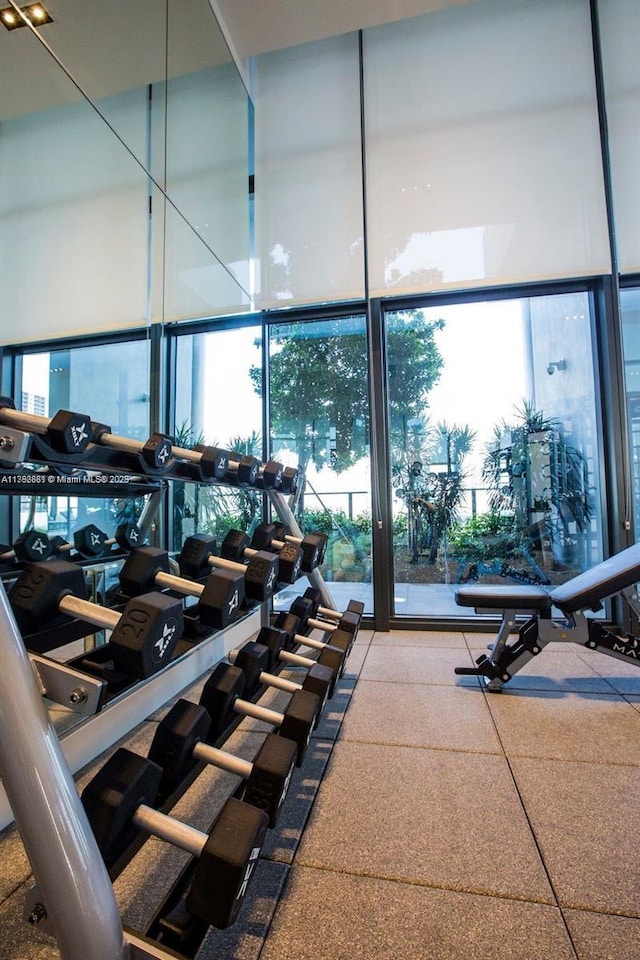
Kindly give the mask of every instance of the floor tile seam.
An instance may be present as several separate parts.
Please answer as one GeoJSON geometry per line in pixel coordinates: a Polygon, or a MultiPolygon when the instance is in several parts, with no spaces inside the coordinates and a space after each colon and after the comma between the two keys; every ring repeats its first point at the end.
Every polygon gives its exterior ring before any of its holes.
{"type": "MultiPolygon", "coordinates": [[[[558,687],[510,686],[507,681],[500,692],[486,690],[486,686],[480,685],[484,692],[490,695],[490,701],[500,702],[500,698],[507,699],[511,696],[526,698],[533,694],[548,695],[546,699],[554,699],[553,695],[557,693],[563,695],[572,694],[584,699],[599,700],[603,702],[625,702],[623,695],[614,690],[610,691],[591,691],[577,688],[571,689],[559,689],[558,687]]],[[[513,676],[518,677],[519,673],[513,676]]]]}
{"type": "Polygon", "coordinates": [[[340,869],[327,865],[296,858],[290,867],[301,867],[311,870],[315,870],[340,876],[377,880],[401,885],[484,897],[516,903],[529,903],[543,905],[559,911],[561,906],[550,899],[535,895],[531,896],[501,893],[496,891],[457,884],[417,879],[413,877],[399,876],[364,870],[352,870],[340,869]]]}
{"type": "Polygon", "coordinates": [[[578,764],[586,766],[607,767],[637,769],[640,767],[640,759],[636,762],[617,760],[593,759],[570,757],[547,756],[540,754],[535,754],[521,753],[509,750],[505,750],[505,757],[508,759],[521,760],[529,760],[549,762],[578,764]]]}
{"type": "Polygon", "coordinates": [[[389,747],[403,749],[420,750],[425,752],[430,751],[441,753],[448,753],[478,756],[492,756],[490,757],[502,756],[502,752],[499,749],[494,751],[441,746],[430,744],[422,744],[400,743],[391,741],[377,740],[365,740],[351,737],[347,735],[340,738],[339,743],[349,743],[367,746],[374,746],[389,747]]]}
{"type": "Polygon", "coordinates": [[[10,890],[8,894],[2,896],[0,900],[0,908],[18,893],[21,889],[27,885],[33,885],[35,882],[35,878],[33,872],[29,872],[22,880],[16,882],[14,887],[10,890]]]}
{"type": "Polygon", "coordinates": [[[386,643],[377,643],[370,645],[380,649],[424,650],[422,651],[431,649],[436,650],[465,650],[469,649],[463,644],[454,645],[446,643],[430,643],[426,644],[408,643],[398,641],[386,643]]]}
{"type": "Polygon", "coordinates": [[[608,655],[602,651],[593,651],[591,650],[583,644],[578,644],[578,649],[575,651],[577,656],[595,673],[605,681],[610,684],[611,682],[598,668],[591,663],[591,658],[584,657],[584,653],[587,649],[591,653],[596,652],[601,653],[603,657],[605,657],[607,662],[612,659],[624,663],[628,662],[639,667],[640,667],[640,662],[631,658],[624,658],[624,659],[608,655]]]}
{"type": "Polygon", "coordinates": [[[397,679],[392,679],[372,677],[358,677],[363,682],[369,682],[392,683],[413,686],[433,686],[457,689],[475,689],[479,684],[470,683],[464,684],[423,680],[397,679]]]}
{"type": "Polygon", "coordinates": [[[561,918],[566,936],[576,957],[580,958],[580,953],[574,940],[571,929],[562,907],[559,895],[553,880],[551,869],[544,857],[542,844],[536,832],[532,819],[527,810],[524,797],[517,780],[511,760],[507,752],[496,721],[489,704],[492,694],[483,687],[482,693],[487,703],[487,707],[494,727],[495,733],[502,748],[504,757],[515,792],[530,833],[531,839],[537,852],[542,869],[546,877],[548,886],[554,899],[561,918]]]}
{"type": "Polygon", "coordinates": [[[406,680],[381,678],[367,677],[359,677],[358,682],[363,684],[374,683],[395,684],[403,687],[409,685],[413,687],[431,687],[435,686],[459,690],[476,689],[475,684],[461,684],[429,681],[425,680],[406,680]]]}
{"type": "Polygon", "coordinates": [[[593,914],[597,916],[635,920],[640,921],[640,911],[636,912],[626,912],[621,910],[607,909],[592,905],[579,904],[567,901],[560,905],[561,912],[571,910],[583,913],[593,914]]]}
{"type": "MultiPolygon", "coordinates": [[[[317,742],[326,742],[329,748],[325,763],[312,801],[308,810],[291,856],[290,860],[281,859],[275,855],[264,855],[260,852],[259,859],[264,861],[276,863],[286,866],[286,875],[281,885],[267,925],[261,941],[256,960],[260,960],[264,950],[280,904],[285,894],[304,834],[318,799],[319,790],[340,733],[346,713],[352,699],[351,695],[339,722],[335,733],[335,737],[331,739],[318,737],[317,742]]],[[[359,672],[354,678],[353,691],[356,688],[362,668],[366,660],[370,644],[359,672]]]]}

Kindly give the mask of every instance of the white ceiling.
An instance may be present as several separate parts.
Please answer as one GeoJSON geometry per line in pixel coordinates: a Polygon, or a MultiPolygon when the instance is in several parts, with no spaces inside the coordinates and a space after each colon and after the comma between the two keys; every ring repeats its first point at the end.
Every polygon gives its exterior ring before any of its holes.
{"type": "MultiPolygon", "coordinates": [[[[219,12],[236,53],[240,58],[429,12],[443,7],[467,3],[474,0],[172,0],[169,4],[169,76],[182,75],[229,59],[229,53],[211,10],[219,12]]],[[[40,28],[41,36],[85,95],[94,100],[164,79],[165,66],[166,0],[43,0],[55,22],[40,28]]],[[[27,26],[10,32],[0,26],[0,121],[80,100],[81,93],[27,26]]]]}
{"type": "Polygon", "coordinates": [[[450,6],[466,4],[474,0],[212,0],[212,5],[220,10],[239,56],[243,58],[256,54],[415,16],[450,6]]]}

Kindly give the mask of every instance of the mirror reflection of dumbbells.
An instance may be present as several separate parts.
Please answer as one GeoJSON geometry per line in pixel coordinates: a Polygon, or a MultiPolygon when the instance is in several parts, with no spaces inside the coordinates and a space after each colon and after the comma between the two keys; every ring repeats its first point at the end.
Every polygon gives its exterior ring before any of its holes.
{"type": "Polygon", "coordinates": [[[211,718],[203,706],[184,699],[179,699],[159,724],[149,751],[149,758],[163,769],[157,797],[158,803],[163,803],[184,784],[188,776],[201,762],[236,775],[244,781],[242,800],[264,811],[269,818],[270,827],[275,826],[283,805],[295,765],[298,745],[285,737],[271,733],[267,735],[254,760],[250,762],[211,745],[211,718]]]}
{"type": "Polygon", "coordinates": [[[18,625],[24,635],[38,631],[61,627],[72,619],[78,619],[94,626],[112,631],[109,642],[109,652],[116,670],[128,676],[142,678],[150,676],[165,666],[175,649],[183,630],[182,601],[154,591],[130,600],[121,613],[89,601],[83,569],[60,559],[27,564],[9,592],[9,599],[18,625]]]}
{"type": "Polygon", "coordinates": [[[194,875],[185,899],[185,906],[188,913],[219,929],[224,929],[234,922],[245,898],[268,827],[268,816],[257,807],[232,797],[226,801],[207,834],[154,808],[164,770],[159,765],[126,749],[119,748],[82,791],[81,799],[107,869],[112,870],[142,832],[157,837],[185,850],[197,859],[194,875]]]}
{"type": "Polygon", "coordinates": [[[294,741],[297,746],[297,766],[302,764],[312,731],[316,724],[321,707],[320,698],[306,690],[295,690],[286,708],[280,713],[243,698],[248,694],[246,680],[242,669],[229,663],[220,662],[206,681],[199,701],[211,717],[211,738],[216,740],[222,736],[238,715],[257,719],[277,728],[280,735],[294,741]]]}
{"type": "Polygon", "coordinates": [[[16,539],[11,547],[0,545],[0,563],[15,561],[19,563],[27,563],[45,559],[51,555],[51,544],[47,535],[39,531],[32,530],[21,533],[16,539]]]}
{"type": "Polygon", "coordinates": [[[236,619],[245,596],[245,573],[232,570],[207,568],[208,572],[206,580],[202,583],[172,574],[168,552],[156,547],[145,546],[130,552],[119,574],[120,588],[125,597],[134,597],[157,589],[169,589],[182,595],[198,598],[195,611],[202,625],[218,630],[223,629],[236,619]]]}
{"type": "Polygon", "coordinates": [[[245,594],[247,599],[259,602],[267,600],[274,594],[278,581],[278,559],[275,555],[261,551],[250,558],[247,564],[238,561],[216,556],[216,539],[205,534],[196,534],[186,538],[181,551],[177,558],[181,572],[185,577],[197,580],[208,576],[211,566],[243,573],[245,582],[245,594]]]}
{"type": "Polygon", "coordinates": [[[73,542],[68,542],[60,537],[53,538],[51,542],[51,553],[64,559],[66,555],[76,554],[80,557],[88,560],[102,558],[116,544],[122,551],[128,552],[142,545],[144,541],[144,536],[136,523],[132,521],[128,521],[119,524],[113,537],[109,537],[94,524],[85,525],[73,533],[73,542]]]}

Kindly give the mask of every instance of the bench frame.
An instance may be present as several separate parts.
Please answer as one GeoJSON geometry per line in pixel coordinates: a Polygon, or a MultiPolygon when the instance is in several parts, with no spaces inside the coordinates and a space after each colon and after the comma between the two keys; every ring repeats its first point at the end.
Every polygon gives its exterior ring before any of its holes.
{"type": "MultiPolygon", "coordinates": [[[[640,565],[631,565],[621,573],[620,587],[613,592],[610,579],[599,602],[593,602],[593,583],[600,567],[611,566],[616,557],[573,579],[579,585],[590,579],[591,592],[587,609],[576,608],[576,599],[570,596],[572,580],[554,590],[529,594],[531,603],[527,607],[527,588],[522,589],[522,602],[518,602],[518,591],[511,591],[511,604],[502,608],[502,620],[495,639],[489,648],[489,655],[483,654],[476,660],[476,666],[454,668],[457,675],[472,675],[480,677],[489,691],[499,693],[508,681],[551,642],[573,642],[640,667],[640,638],[619,631],[616,626],[587,615],[595,613],[610,596],[618,595],[640,621],[640,602],[636,582],[640,577],[640,565]],[[567,599],[567,610],[558,604],[557,595],[567,599]],[[527,620],[518,624],[517,615],[528,614],[527,620]]],[[[475,596],[477,612],[486,613],[499,607],[501,591],[498,587],[494,593],[487,587],[482,591],[464,588],[456,593],[463,605],[471,606],[475,596]]],[[[640,547],[636,545],[618,556],[621,560],[632,551],[640,556],[640,547]]]]}

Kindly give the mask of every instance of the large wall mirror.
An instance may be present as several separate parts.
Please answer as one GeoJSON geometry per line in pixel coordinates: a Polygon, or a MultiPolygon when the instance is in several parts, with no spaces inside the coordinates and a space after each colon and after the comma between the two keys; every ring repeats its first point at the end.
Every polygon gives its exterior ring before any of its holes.
{"type": "Polygon", "coordinates": [[[6,0],[6,10],[21,26],[0,25],[0,260],[4,274],[0,297],[1,338],[4,344],[132,328],[161,322],[239,312],[249,306],[249,100],[208,0],[47,0],[45,8],[52,22],[39,23],[35,4],[31,4],[28,24],[15,0],[6,0]]]}

